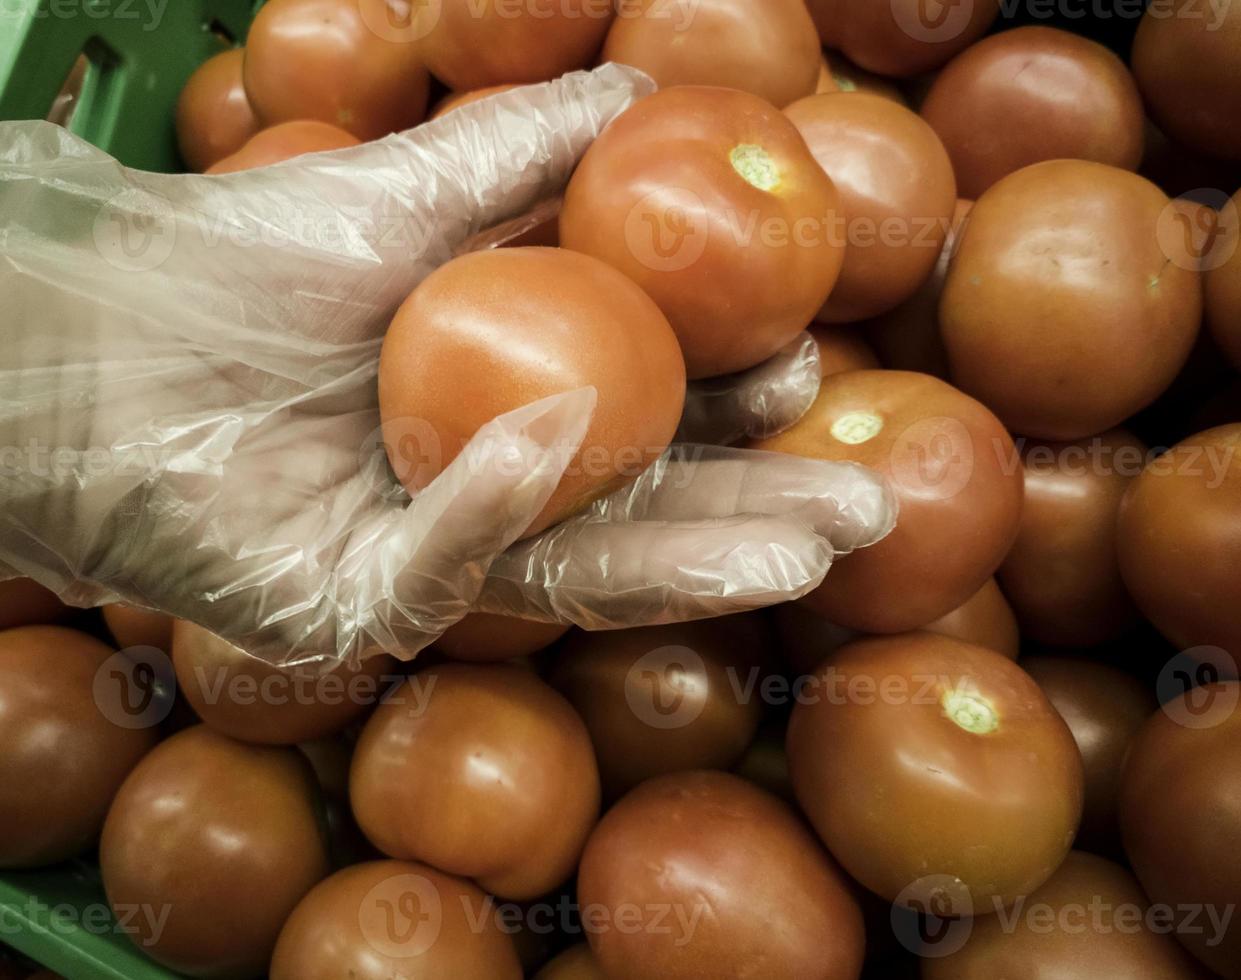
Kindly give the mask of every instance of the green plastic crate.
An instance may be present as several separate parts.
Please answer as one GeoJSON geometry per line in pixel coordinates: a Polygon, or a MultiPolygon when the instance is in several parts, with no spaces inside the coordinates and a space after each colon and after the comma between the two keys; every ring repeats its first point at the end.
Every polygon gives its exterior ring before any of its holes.
{"type": "Polygon", "coordinates": [[[0,119],[46,119],[70,76],[84,69],[68,128],[131,167],[166,172],[184,170],[177,153],[173,117],[176,100],[187,78],[202,61],[244,38],[260,0],[5,0],[0,3],[0,119]]]}

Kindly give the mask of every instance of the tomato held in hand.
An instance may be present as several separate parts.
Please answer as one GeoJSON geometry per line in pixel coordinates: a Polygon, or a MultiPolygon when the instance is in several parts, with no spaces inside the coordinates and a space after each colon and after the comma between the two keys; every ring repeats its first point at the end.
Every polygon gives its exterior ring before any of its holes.
{"type": "Polygon", "coordinates": [[[387,451],[396,475],[411,493],[423,488],[444,469],[479,429],[497,416],[545,397],[593,385],[599,396],[589,429],[565,476],[526,535],[535,534],[634,479],[664,451],[676,429],[684,406],[684,364],[668,322],[642,290],[613,269],[591,257],[560,249],[527,247],[497,249],[463,255],[441,267],[425,279],[399,308],[383,344],[379,372],[379,400],[387,451]],[[416,460],[404,459],[408,439],[420,442],[416,460]]]}
{"type": "Polygon", "coordinates": [[[1160,222],[1172,220],[1169,200],[1157,187],[1133,173],[1087,161],[1059,160],[1029,166],[997,182],[975,204],[949,268],[940,309],[941,327],[954,382],[989,406],[1015,433],[1043,439],[1074,440],[1112,428],[1151,402],[1168,386],[1189,356],[1202,316],[1200,273],[1160,237],[1160,222]]]}
{"type": "Polygon", "coordinates": [[[1241,888],[1241,686],[1241,682],[1230,681],[1194,688],[1168,702],[1149,719],[1133,744],[1125,764],[1119,802],[1124,847],[1134,871],[1152,902],[1197,912],[1197,930],[1179,929],[1176,937],[1195,956],[1226,980],[1241,979],[1241,925],[1233,914],[1241,888]]]}
{"type": "Polygon", "coordinates": [[[838,189],[843,222],[833,233],[845,246],[844,261],[837,284],[817,318],[827,322],[851,322],[884,313],[911,297],[933,271],[947,235],[956,202],[956,187],[949,157],[935,132],[914,113],[893,101],[877,95],[843,92],[812,96],[790,105],[785,112],[805,139],[813,155],[838,189]]]}
{"type": "Polygon", "coordinates": [[[221,159],[206,169],[207,174],[224,174],[267,166],[305,154],[344,148],[358,145],[360,140],[344,130],[326,123],[310,120],[301,120],[282,123],[263,129],[246,142],[237,152],[221,159]]]}
{"type": "Polygon", "coordinates": [[[807,0],[824,46],[841,50],[848,58],[864,69],[884,75],[905,78],[938,68],[985,33],[1000,11],[999,0],[971,0],[961,3],[928,3],[924,0],[884,0],[877,2],[850,0],[807,0]]]}
{"type": "Polygon", "coordinates": [[[1215,226],[1209,254],[1209,268],[1205,281],[1205,308],[1206,320],[1215,340],[1236,367],[1241,371],[1241,190],[1222,208],[1215,226]]]}
{"type": "Polygon", "coordinates": [[[1055,645],[1090,647],[1115,638],[1138,620],[1136,610],[1122,580],[1116,555],[1118,510],[1127,487],[1146,462],[1146,447],[1127,431],[1118,429],[1071,443],[1024,443],[1022,451],[1025,497],[1019,534],[997,575],[1021,621],[1023,633],[1032,640],[1055,645]]]}
{"type": "Polygon", "coordinates": [[[928,632],[860,640],[842,647],[821,666],[792,713],[787,744],[792,784],[804,811],[834,856],[854,878],[887,900],[917,906],[949,880],[958,891],[947,895],[956,914],[995,912],[1038,887],[1052,874],[1072,845],[1081,811],[1083,786],[1082,763],[1070,731],[1029,675],[999,653],[928,632]]]}
{"type": "Polygon", "coordinates": [[[937,132],[950,155],[961,195],[974,199],[1004,176],[1030,164],[1053,159],[1084,159],[1136,171],[1143,154],[1144,113],[1137,87],[1125,64],[1104,46],[1075,34],[1038,25],[998,33],[963,51],[938,74],[921,106],[921,115],[937,132]]]}
{"type": "Polygon", "coordinates": [[[775,437],[751,444],[754,448],[834,461],[853,461],[872,467],[888,478],[901,509],[895,529],[881,542],[838,559],[822,585],[801,601],[835,624],[866,632],[896,632],[919,628],[959,607],[975,594],[999,565],[1015,537],[1022,504],[1021,473],[1016,451],[1004,427],[985,407],[938,379],[908,371],[854,371],[825,378],[814,405],[797,424],[775,437]]]}
{"type": "Polygon", "coordinates": [[[1127,491],[1120,510],[1117,544],[1122,576],[1139,608],[1170,641],[1182,649],[1207,645],[1221,647],[1234,661],[1241,663],[1241,491],[1241,423],[1211,429],[1182,441],[1165,455],[1151,461],[1127,491]]]}
{"type": "Polygon", "coordinates": [[[475,885],[417,862],[377,861],[347,867],[321,882],[302,899],[284,924],[271,961],[270,980],[385,980],[398,976],[404,980],[520,980],[522,973],[512,938],[500,929],[494,901],[475,885]]]}
{"type": "Polygon", "coordinates": [[[433,119],[438,118],[454,110],[491,96],[511,90],[519,86],[512,84],[502,84],[460,92],[449,93],[435,105],[428,118],[433,119]]]}
{"type": "Polygon", "coordinates": [[[483,887],[506,898],[527,899],[543,894],[569,878],[599,811],[599,778],[587,729],[567,701],[531,672],[516,666],[450,664],[421,671],[387,697],[368,722],[357,744],[351,775],[351,800],[360,826],[377,848],[396,858],[425,861],[448,872],[474,878],[483,887]]]}
{"type": "Polygon", "coordinates": [[[132,916],[129,936],[149,957],[174,970],[198,977],[252,977],[265,970],[283,923],[300,900],[330,870],[320,800],[311,766],[296,749],[253,746],[235,742],[201,725],[168,738],[142,761],[121,787],[104,826],[99,855],[103,883],[112,909],[151,909],[163,915],[132,916]]]}
{"type": "Polygon", "coordinates": [[[835,283],[843,256],[842,243],[836,240],[837,192],[791,123],[769,103],[742,91],[686,85],[664,90],[639,102],[610,125],[588,150],[568,186],[560,219],[560,241],[567,248],[593,255],[625,273],[654,299],[676,330],[691,379],[743,370],[773,355],[808,325],[835,283]]]}
{"type": "Polygon", "coordinates": [[[1117,800],[1123,763],[1132,740],[1157,706],[1153,693],[1133,676],[1111,666],[1092,660],[1042,656],[1021,659],[1020,664],[1034,679],[1069,727],[1083,759],[1085,786],[1083,814],[1077,846],[1106,854],[1115,853],[1119,847],[1117,800]]]}
{"type": "Polygon", "coordinates": [[[175,117],[179,151],[190,170],[201,172],[225,157],[234,153],[261,128],[245,92],[242,79],[243,49],[237,48],[215,55],[198,67],[188,80],[178,99],[175,117]]]}
{"type": "Polygon", "coordinates": [[[112,799],[124,779],[157,739],[153,728],[125,727],[106,711],[106,703],[95,692],[111,678],[106,677],[114,651],[94,638],[76,631],[52,626],[28,626],[0,632],[0,743],[5,747],[0,757],[0,868],[25,868],[57,863],[80,854],[95,842],[112,799]]]}
{"type": "Polygon", "coordinates": [[[634,789],[607,813],[591,837],[579,871],[578,894],[582,907],[595,909],[610,928],[597,928],[587,934],[594,954],[607,975],[639,980],[686,980],[703,977],[796,977],[800,980],[854,980],[860,973],[864,949],[863,921],[848,884],[790,806],[736,776],[714,771],[659,776],[634,789]]]}
{"type": "Polygon", "coordinates": [[[263,126],[298,120],[317,120],[340,127],[364,142],[411,127],[424,119],[430,82],[410,25],[397,23],[396,8],[405,0],[268,0],[257,12],[248,34],[243,73],[245,90],[263,126]]]}
{"type": "Polygon", "coordinates": [[[531,83],[551,80],[567,72],[588,67],[600,49],[614,16],[614,0],[490,0],[481,4],[476,0],[437,0],[433,3],[415,3],[412,20],[407,26],[408,36],[417,38],[420,54],[433,75],[454,90],[466,90],[511,83],[531,83]]]}
{"type": "Polygon", "coordinates": [[[661,0],[639,0],[638,6],[626,9],[609,30],[600,61],[631,65],[649,74],[662,89],[680,85],[720,86],[748,91],[780,108],[815,91],[821,62],[821,51],[815,26],[803,0],[765,0],[757,5],[750,0],[696,0],[691,9],[680,9],[661,0]]]}

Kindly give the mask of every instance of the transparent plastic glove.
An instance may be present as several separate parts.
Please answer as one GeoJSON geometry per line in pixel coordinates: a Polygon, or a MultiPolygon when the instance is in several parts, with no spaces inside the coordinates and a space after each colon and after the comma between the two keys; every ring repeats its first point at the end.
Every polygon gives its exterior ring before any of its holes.
{"type": "MultiPolygon", "coordinates": [[[[411,502],[392,482],[378,438],[375,374],[381,337],[395,307],[423,277],[481,230],[523,213],[561,188],[582,150],[606,123],[651,87],[637,72],[609,66],[480,101],[415,130],[360,147],[218,178],[134,173],[56,127],[39,123],[0,124],[0,288],[7,322],[0,355],[0,574],[28,574],[78,606],[121,599],[195,621],[269,661],[329,663],[382,648],[412,655],[472,607],[494,562],[540,509],[590,419],[594,390],[572,391],[498,419],[432,487],[411,502]]],[[[655,537],[670,485],[650,479],[634,491],[612,542],[630,572],[617,575],[605,553],[588,554],[567,534],[543,550],[546,568],[524,564],[530,609],[547,608],[560,569],[575,566],[580,621],[610,593],[650,589],[641,548],[690,616],[730,612],[734,596],[775,602],[820,579],[837,545],[795,514],[778,518],[801,535],[802,569],[787,570],[785,595],[771,592],[782,576],[734,563],[703,567],[720,549],[696,546],[681,533],[655,537]]],[[[737,497],[741,507],[785,506],[781,493],[737,497]]],[[[754,561],[786,561],[783,550],[756,540],[754,561]]],[[[745,511],[736,528],[762,532],[763,512],[745,511]]],[[[862,535],[879,536],[891,518],[883,511],[862,535]]],[[[526,544],[504,564],[510,583],[526,544]]],[[[705,530],[718,542],[719,518],[708,514],[705,530]]],[[[820,495],[833,497],[832,479],[824,472],[820,495]]],[[[779,487],[778,467],[762,471],[779,487]]],[[[590,513],[606,524],[606,506],[590,513]]]]}

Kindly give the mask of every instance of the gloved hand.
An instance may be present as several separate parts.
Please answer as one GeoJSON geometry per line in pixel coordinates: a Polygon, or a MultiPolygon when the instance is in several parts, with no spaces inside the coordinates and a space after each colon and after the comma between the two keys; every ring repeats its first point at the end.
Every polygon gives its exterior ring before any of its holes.
{"type": "MultiPolygon", "coordinates": [[[[375,379],[382,335],[397,305],[421,279],[473,236],[556,194],[593,137],[652,84],[636,71],[609,66],[478,102],[416,129],[371,144],[221,177],[135,173],[56,126],[44,123],[0,123],[0,289],[6,321],[0,364],[0,576],[29,575],[77,606],[122,600],[194,621],[271,662],[328,664],[385,649],[410,657],[474,606],[598,627],[724,614],[797,596],[818,584],[836,553],[880,538],[891,527],[894,507],[881,480],[861,468],[706,447],[678,446],[638,482],[538,538],[509,547],[544,504],[586,429],[594,389],[565,393],[496,419],[434,484],[411,501],[390,474],[380,440],[375,379]]],[[[804,344],[747,376],[714,383],[685,417],[690,428],[723,439],[792,422],[817,389],[817,363],[804,344]]]]}

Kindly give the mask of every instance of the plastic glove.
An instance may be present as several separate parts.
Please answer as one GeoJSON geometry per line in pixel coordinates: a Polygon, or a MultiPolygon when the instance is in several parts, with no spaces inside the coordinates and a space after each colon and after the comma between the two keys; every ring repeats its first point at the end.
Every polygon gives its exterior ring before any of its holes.
{"type": "MultiPolygon", "coordinates": [[[[76,606],[123,600],[192,620],[271,662],[328,664],[385,649],[410,657],[470,609],[494,570],[491,607],[566,618],[587,627],[717,615],[793,597],[817,585],[838,550],[875,540],[890,528],[893,507],[881,480],[861,469],[729,451],[694,462],[695,451],[680,449],[640,481],[568,524],[505,552],[549,496],[589,421],[594,389],[566,393],[506,415],[481,432],[459,461],[412,501],[395,485],[380,447],[375,378],[382,334],[397,305],[422,278],[481,230],[521,214],[562,188],[576,160],[601,128],[651,87],[640,73],[609,66],[478,102],[414,130],[359,147],[222,177],[135,173],[48,123],[0,124],[0,289],[8,322],[0,358],[0,575],[30,575],[76,606]]],[[[784,385],[760,374],[758,384],[738,386],[737,406],[784,385]]]]}

